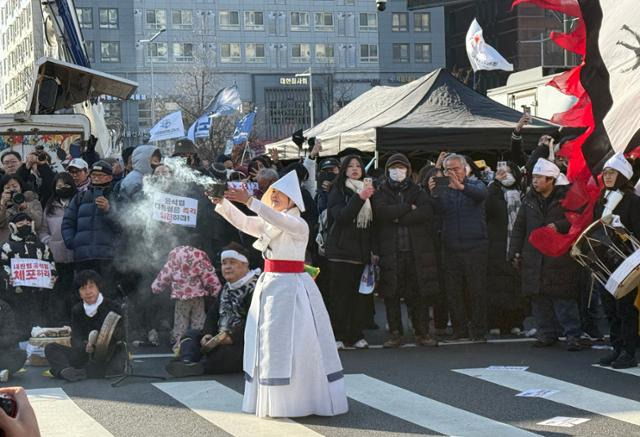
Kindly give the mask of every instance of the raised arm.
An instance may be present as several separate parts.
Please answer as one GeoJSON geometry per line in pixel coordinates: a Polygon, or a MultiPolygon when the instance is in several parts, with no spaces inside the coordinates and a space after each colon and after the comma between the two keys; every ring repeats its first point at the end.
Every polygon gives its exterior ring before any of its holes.
{"type": "Polygon", "coordinates": [[[236,207],[233,203],[226,199],[223,199],[215,208],[216,212],[226,219],[230,223],[235,227],[241,231],[258,239],[262,233],[264,226],[263,220],[259,217],[253,217],[247,216],[236,207]]]}
{"type": "Polygon", "coordinates": [[[309,231],[307,223],[300,217],[289,215],[284,212],[280,212],[276,211],[260,201],[254,198],[252,198],[248,204],[249,208],[265,221],[285,232],[295,235],[300,236],[308,235],[309,231]]]}

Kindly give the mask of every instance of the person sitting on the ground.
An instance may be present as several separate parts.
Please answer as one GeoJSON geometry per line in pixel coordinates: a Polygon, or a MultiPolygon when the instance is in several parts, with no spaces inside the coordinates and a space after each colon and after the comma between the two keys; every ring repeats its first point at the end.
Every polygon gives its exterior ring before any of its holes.
{"type": "Polygon", "coordinates": [[[221,255],[223,277],[227,281],[214,305],[209,309],[203,331],[189,330],[181,340],[179,358],[170,362],[166,367],[167,372],[176,377],[182,377],[206,374],[241,372],[243,363],[244,333],[245,323],[252,296],[260,270],[249,270],[248,254],[245,248],[234,242],[225,247],[221,255]]]}
{"type": "Polygon", "coordinates": [[[54,377],[74,382],[90,378],[100,378],[108,374],[117,374],[122,372],[127,358],[126,347],[117,339],[121,336],[117,328],[114,334],[115,350],[111,358],[105,362],[96,362],[92,358],[95,348],[95,334],[89,335],[94,331],[99,332],[109,312],[121,313],[120,305],[104,297],[100,291],[102,279],[98,273],[92,270],[83,270],[76,275],[75,285],[79,292],[82,302],[75,305],[72,310],[72,322],[71,347],[53,343],[45,345],[45,355],[50,365],[50,372],[54,377]]]}
{"type": "Polygon", "coordinates": [[[19,336],[16,326],[14,313],[12,308],[6,301],[0,300],[0,382],[7,382],[9,377],[22,368],[26,360],[26,352],[17,347],[19,336]]]}

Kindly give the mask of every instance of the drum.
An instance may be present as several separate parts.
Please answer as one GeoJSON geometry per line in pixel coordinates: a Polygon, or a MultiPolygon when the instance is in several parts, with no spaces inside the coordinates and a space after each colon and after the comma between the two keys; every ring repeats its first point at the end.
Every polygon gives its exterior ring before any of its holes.
{"type": "Polygon", "coordinates": [[[112,311],[107,314],[104,320],[95,345],[95,349],[93,357],[94,361],[101,362],[107,362],[113,354],[115,348],[116,338],[117,337],[116,333],[122,316],[112,311]]]}
{"type": "Polygon", "coordinates": [[[592,223],[575,242],[570,252],[572,257],[581,265],[589,270],[594,278],[610,293],[617,299],[621,298],[640,285],[640,243],[622,224],[617,215],[608,215],[592,223]]]}

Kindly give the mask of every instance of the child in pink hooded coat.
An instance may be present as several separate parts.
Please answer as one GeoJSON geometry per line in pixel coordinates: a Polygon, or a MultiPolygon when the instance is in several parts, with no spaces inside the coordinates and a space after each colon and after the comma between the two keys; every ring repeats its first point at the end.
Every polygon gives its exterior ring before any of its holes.
{"type": "Polygon", "coordinates": [[[203,328],[206,316],[204,298],[206,296],[217,296],[221,288],[221,285],[211,261],[205,252],[190,246],[179,246],[169,253],[167,262],[157,276],[152,285],[152,292],[157,295],[169,287],[171,291],[171,298],[175,300],[174,325],[171,338],[172,344],[176,344],[189,328],[199,330],[203,328]]]}

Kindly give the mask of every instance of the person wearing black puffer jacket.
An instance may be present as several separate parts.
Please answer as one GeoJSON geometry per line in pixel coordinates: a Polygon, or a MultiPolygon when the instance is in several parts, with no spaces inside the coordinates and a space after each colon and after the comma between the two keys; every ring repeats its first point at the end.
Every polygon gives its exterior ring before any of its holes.
{"type": "Polygon", "coordinates": [[[353,155],[345,158],[336,181],[329,194],[327,206],[329,231],[326,251],[326,255],[330,262],[330,314],[338,348],[342,348],[347,344],[359,348],[365,348],[369,346],[364,338],[363,331],[367,318],[368,301],[373,296],[359,294],[359,283],[365,267],[371,260],[371,231],[373,216],[370,199],[375,191],[370,181],[364,182],[364,165],[360,157],[353,155]]]}
{"type": "Polygon", "coordinates": [[[378,290],[384,299],[391,338],[384,343],[385,347],[396,348],[404,344],[401,314],[401,298],[407,305],[412,323],[416,344],[424,346],[433,346],[438,343],[428,334],[427,317],[427,298],[439,292],[437,265],[433,240],[428,223],[434,219],[434,209],[428,194],[418,185],[411,180],[411,164],[404,154],[398,153],[390,157],[386,164],[385,172],[386,178],[373,197],[372,202],[375,225],[374,254],[380,257],[381,276],[378,290]]]}
{"type": "Polygon", "coordinates": [[[97,161],[91,169],[91,186],[87,191],[76,194],[65,211],[62,223],[62,236],[67,248],[74,251],[75,271],[94,270],[101,274],[105,279],[106,284],[103,291],[105,295],[111,298],[116,297],[115,292],[113,262],[120,232],[120,227],[114,205],[114,198],[111,185],[112,179],[112,170],[110,165],[103,161],[97,161]]]}
{"type": "MultiPolygon", "coordinates": [[[[637,367],[636,350],[638,342],[638,323],[639,317],[638,310],[634,305],[638,291],[635,289],[618,300],[596,281],[595,285],[601,298],[604,310],[610,325],[610,342],[614,350],[599,360],[599,364],[603,366],[611,366],[618,369],[637,367]]],[[[629,181],[633,176],[633,168],[621,152],[611,158],[605,163],[602,175],[604,187],[594,211],[594,219],[599,219],[612,214],[617,215],[622,223],[636,238],[640,238],[640,198],[634,194],[633,187],[629,181]]]]}

